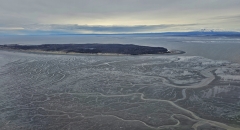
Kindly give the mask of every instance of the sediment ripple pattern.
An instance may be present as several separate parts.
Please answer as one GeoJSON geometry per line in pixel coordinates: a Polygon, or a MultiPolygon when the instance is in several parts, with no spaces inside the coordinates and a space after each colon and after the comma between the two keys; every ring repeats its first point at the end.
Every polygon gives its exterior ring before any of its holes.
{"type": "Polygon", "coordinates": [[[125,130],[198,130],[202,129],[231,130],[239,130],[240,126],[240,115],[239,110],[240,106],[239,97],[240,91],[239,86],[240,80],[222,76],[223,74],[236,76],[240,75],[239,70],[239,65],[221,61],[215,61],[199,57],[169,56],[70,56],[48,55],[25,54],[1,66],[0,77],[0,114],[0,129],[11,130],[43,130],[47,129],[52,130],[125,130]]]}

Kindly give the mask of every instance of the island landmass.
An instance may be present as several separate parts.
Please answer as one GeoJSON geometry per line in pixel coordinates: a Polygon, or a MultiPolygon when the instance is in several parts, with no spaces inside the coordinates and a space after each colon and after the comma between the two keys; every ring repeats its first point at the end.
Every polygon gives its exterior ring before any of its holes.
{"type": "Polygon", "coordinates": [[[120,54],[127,55],[136,55],[155,54],[180,54],[185,53],[185,52],[177,50],[173,51],[169,51],[169,50],[163,47],[156,47],[144,46],[129,44],[101,44],[94,43],[90,44],[52,44],[32,45],[22,45],[16,44],[0,45],[0,49],[5,50],[14,50],[32,52],[39,52],[54,53],[69,54],[73,53],[80,54],[110,54],[115,54],[122,55],[120,54]]]}

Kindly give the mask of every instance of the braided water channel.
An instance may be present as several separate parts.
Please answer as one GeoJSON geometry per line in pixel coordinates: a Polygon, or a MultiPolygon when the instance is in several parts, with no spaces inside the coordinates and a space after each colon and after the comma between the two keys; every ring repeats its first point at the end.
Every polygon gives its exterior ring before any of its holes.
{"type": "MultiPolygon", "coordinates": [[[[234,125],[228,122],[224,123],[225,119],[221,120],[216,120],[207,118],[203,115],[200,116],[182,105],[182,102],[189,102],[191,98],[188,91],[198,89],[204,91],[212,88],[219,78],[212,74],[219,68],[236,69],[240,66],[231,63],[220,61],[215,61],[199,57],[169,56],[77,56],[22,54],[15,57],[14,59],[1,66],[1,99],[0,109],[1,113],[0,128],[9,130],[18,129],[99,129],[159,129],[168,130],[189,129],[198,130],[202,128],[216,129],[239,130],[237,114],[234,125]]],[[[232,106],[237,112],[238,103],[232,106]]],[[[10,53],[3,53],[9,57],[10,53]]],[[[235,81],[231,84],[238,84],[235,81]]]]}

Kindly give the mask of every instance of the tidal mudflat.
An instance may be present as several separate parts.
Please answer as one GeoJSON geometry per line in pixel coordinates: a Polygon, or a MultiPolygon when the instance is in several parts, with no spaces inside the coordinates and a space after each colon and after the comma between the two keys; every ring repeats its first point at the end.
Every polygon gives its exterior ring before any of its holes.
{"type": "Polygon", "coordinates": [[[7,130],[41,130],[45,129],[54,130],[139,130],[234,130],[240,130],[240,64],[217,60],[213,60],[196,56],[182,56],[178,55],[166,56],[162,55],[136,56],[89,56],[59,55],[29,54],[0,51],[0,100],[0,129],[7,130]]]}

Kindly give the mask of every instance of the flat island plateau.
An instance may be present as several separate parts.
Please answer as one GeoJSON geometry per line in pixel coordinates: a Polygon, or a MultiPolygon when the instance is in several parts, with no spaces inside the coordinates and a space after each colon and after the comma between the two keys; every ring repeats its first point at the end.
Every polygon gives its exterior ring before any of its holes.
{"type": "MultiPolygon", "coordinates": [[[[240,130],[240,64],[225,61],[208,59],[200,56],[164,55],[171,53],[166,48],[116,44],[109,45],[91,44],[62,44],[47,44],[43,45],[0,45],[0,129],[3,130],[240,130]],[[24,52],[54,52],[73,53],[102,54],[124,54],[120,55],[105,56],[103,55],[54,55],[42,53],[21,53],[24,52]],[[156,55],[142,55],[144,54],[158,54],[156,55]]],[[[185,53],[182,51],[174,51],[178,54],[185,53]]]]}
{"type": "MultiPolygon", "coordinates": [[[[98,44],[94,43],[96,44],[53,44],[33,45],[20,45],[16,44],[4,45],[0,45],[0,49],[11,50],[25,51],[32,52],[37,52],[54,53],[71,54],[71,53],[80,54],[78,53],[85,54],[109,54],[122,55],[120,54],[127,55],[134,55],[153,54],[161,54],[172,53],[165,48],[161,47],[156,47],[142,46],[130,44],[98,44]]],[[[182,51],[174,51],[180,53],[185,53],[182,51]]]]}

